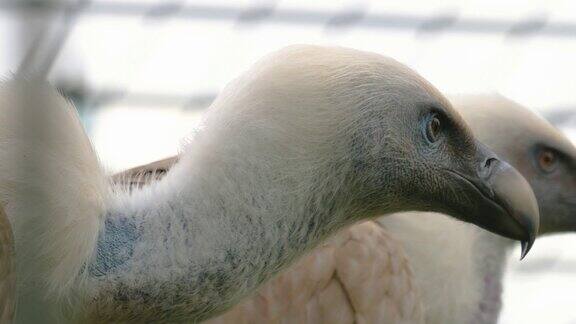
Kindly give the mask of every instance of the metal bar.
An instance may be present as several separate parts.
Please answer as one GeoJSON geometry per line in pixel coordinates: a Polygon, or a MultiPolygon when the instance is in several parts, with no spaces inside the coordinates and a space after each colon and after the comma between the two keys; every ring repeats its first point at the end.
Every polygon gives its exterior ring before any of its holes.
{"type": "MultiPolygon", "coordinates": [[[[84,15],[148,16],[154,16],[158,19],[169,18],[187,20],[235,20],[238,24],[247,23],[252,23],[256,20],[271,24],[319,25],[329,28],[335,26],[339,27],[377,29],[414,30],[421,32],[477,33],[483,34],[498,33],[508,34],[509,37],[542,36],[568,38],[576,38],[576,23],[559,21],[555,22],[551,21],[544,16],[530,17],[516,21],[512,20],[488,18],[470,18],[452,14],[428,15],[385,13],[372,14],[364,13],[355,13],[353,19],[349,17],[342,17],[343,13],[318,10],[298,9],[285,9],[267,6],[261,8],[233,6],[195,5],[180,6],[177,2],[164,2],[154,5],[132,2],[110,1],[96,1],[80,9],[78,13],[84,15]],[[346,24],[337,24],[343,20],[346,24]]],[[[22,4],[14,0],[0,2],[0,10],[30,10],[34,11],[51,10],[66,5],[54,3],[37,1],[22,4]]]]}
{"type": "MultiPolygon", "coordinates": [[[[24,38],[30,35],[35,35],[31,45],[19,65],[17,70],[17,74],[35,78],[46,79],[51,70],[53,65],[66,41],[75,21],[77,14],[81,8],[88,4],[90,0],[79,0],[64,6],[62,2],[52,1],[41,2],[46,9],[40,13],[43,20],[39,26],[28,26],[27,22],[22,27],[22,37],[24,38]]],[[[39,3],[35,1],[27,1],[21,3],[21,7],[35,8],[39,3]]],[[[19,12],[25,17],[26,12],[19,12]]]]}

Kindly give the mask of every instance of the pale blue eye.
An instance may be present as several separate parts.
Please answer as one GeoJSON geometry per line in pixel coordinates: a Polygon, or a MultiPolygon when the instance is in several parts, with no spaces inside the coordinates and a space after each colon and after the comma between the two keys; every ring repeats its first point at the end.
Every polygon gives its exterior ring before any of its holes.
{"type": "Polygon", "coordinates": [[[433,113],[429,115],[429,116],[426,120],[424,126],[424,135],[428,142],[431,143],[435,143],[439,138],[442,131],[442,123],[437,113],[433,113]]]}

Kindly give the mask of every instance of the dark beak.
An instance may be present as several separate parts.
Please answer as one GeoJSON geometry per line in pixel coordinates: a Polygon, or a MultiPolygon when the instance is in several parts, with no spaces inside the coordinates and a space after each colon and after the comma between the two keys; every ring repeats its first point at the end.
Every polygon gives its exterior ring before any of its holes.
{"type": "Polygon", "coordinates": [[[507,163],[491,156],[483,162],[477,177],[470,177],[451,171],[469,184],[464,191],[473,196],[476,202],[472,211],[468,210],[464,220],[470,222],[496,234],[522,242],[522,252],[521,259],[523,259],[531,248],[535,240],[539,225],[539,210],[535,196],[529,184],[518,171],[507,163]]]}
{"type": "Polygon", "coordinates": [[[529,184],[523,176],[514,168],[506,162],[499,161],[495,167],[492,175],[488,177],[487,182],[488,186],[491,187],[494,193],[494,201],[500,205],[512,217],[508,218],[511,224],[506,225],[507,219],[502,220],[503,224],[499,225],[496,223],[495,232],[508,237],[521,241],[522,245],[522,250],[521,259],[523,259],[531,248],[538,232],[539,222],[539,210],[536,198],[529,184]]]}

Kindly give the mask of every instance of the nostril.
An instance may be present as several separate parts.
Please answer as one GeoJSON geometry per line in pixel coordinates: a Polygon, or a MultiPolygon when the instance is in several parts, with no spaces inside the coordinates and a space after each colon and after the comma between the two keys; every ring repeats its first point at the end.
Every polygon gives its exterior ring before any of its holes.
{"type": "Polygon", "coordinates": [[[480,168],[479,173],[480,177],[484,179],[488,179],[491,175],[493,171],[496,167],[497,166],[499,161],[498,159],[494,157],[489,157],[491,158],[487,158],[484,162],[479,165],[480,168]]]}
{"type": "Polygon", "coordinates": [[[485,163],[484,167],[489,169],[489,168],[493,167],[491,166],[498,161],[496,158],[488,158],[485,162],[485,163]]]}

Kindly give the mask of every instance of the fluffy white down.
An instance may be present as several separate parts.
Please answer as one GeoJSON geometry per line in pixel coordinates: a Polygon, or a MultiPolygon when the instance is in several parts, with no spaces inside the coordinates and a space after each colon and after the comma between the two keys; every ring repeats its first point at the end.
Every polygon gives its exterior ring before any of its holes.
{"type": "MultiPolygon", "coordinates": [[[[85,261],[90,258],[97,236],[105,203],[110,194],[106,176],[81,125],[75,108],[49,85],[39,81],[14,80],[0,84],[0,180],[0,196],[14,229],[17,258],[18,294],[33,301],[37,286],[48,292],[54,297],[65,296],[72,286],[85,261]]],[[[42,318],[42,310],[36,309],[38,318],[42,318]]]]}

